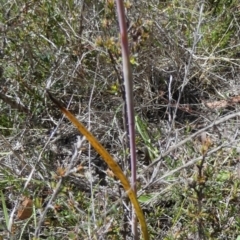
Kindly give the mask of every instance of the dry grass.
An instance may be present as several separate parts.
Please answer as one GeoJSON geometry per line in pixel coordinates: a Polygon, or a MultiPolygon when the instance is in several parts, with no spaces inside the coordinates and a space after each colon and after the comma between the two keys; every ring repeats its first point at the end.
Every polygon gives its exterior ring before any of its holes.
{"type": "MultiPolygon", "coordinates": [[[[131,239],[129,202],[121,186],[101,159],[84,139],[49,101],[45,95],[45,88],[49,88],[92,132],[111,153],[128,176],[129,170],[126,130],[123,112],[123,93],[118,25],[113,1],[52,1],[44,0],[28,2],[5,0],[0,9],[0,79],[1,83],[0,152],[0,179],[1,201],[0,218],[2,239],[88,239],[131,239]]],[[[239,177],[239,129],[238,102],[230,103],[235,99],[239,99],[239,7],[236,1],[207,1],[202,5],[185,0],[181,1],[150,1],[126,2],[131,57],[134,79],[135,110],[140,120],[137,135],[138,159],[138,192],[152,239],[237,239],[239,230],[239,177]],[[206,131],[206,141],[199,140],[199,136],[187,138],[196,132],[211,125],[206,131]],[[211,107],[220,102],[221,107],[211,107]],[[152,164],[158,158],[158,163],[152,164]]]]}

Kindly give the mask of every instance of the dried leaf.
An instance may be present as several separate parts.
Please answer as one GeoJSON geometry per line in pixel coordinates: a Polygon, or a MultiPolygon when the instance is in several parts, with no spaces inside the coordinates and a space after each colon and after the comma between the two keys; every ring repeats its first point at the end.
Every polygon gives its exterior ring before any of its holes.
{"type": "Polygon", "coordinates": [[[130,200],[135,209],[136,215],[138,218],[140,223],[144,238],[149,240],[148,235],[147,227],[144,215],[134,190],[132,189],[130,184],[127,178],[118,164],[111,156],[108,151],[104,148],[90,132],[85,128],[83,124],[79,122],[77,118],[72,114],[64,107],[63,107],[62,103],[57,100],[51,95],[49,91],[47,91],[48,94],[50,98],[56,105],[66,116],[78,129],[80,133],[84,135],[86,138],[91,144],[108,165],[108,167],[112,170],[114,174],[121,182],[123,187],[127,193],[130,200]]]}
{"type": "Polygon", "coordinates": [[[20,220],[24,220],[30,217],[31,217],[31,216],[33,212],[33,203],[31,199],[27,197],[25,197],[18,210],[17,217],[20,220]]]}

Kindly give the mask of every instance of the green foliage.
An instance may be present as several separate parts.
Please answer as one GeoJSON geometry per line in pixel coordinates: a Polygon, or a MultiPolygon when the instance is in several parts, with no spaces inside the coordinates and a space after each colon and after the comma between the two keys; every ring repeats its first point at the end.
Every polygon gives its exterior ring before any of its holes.
{"type": "Polygon", "coordinates": [[[204,24],[202,28],[202,32],[204,33],[204,37],[202,41],[201,42],[201,46],[204,48],[208,48],[206,49],[210,52],[215,51],[222,50],[229,47],[231,43],[232,38],[234,38],[234,34],[236,30],[236,26],[234,23],[234,14],[237,14],[233,12],[232,11],[236,5],[237,4],[232,1],[215,1],[212,4],[211,9],[211,13],[207,12],[207,14],[211,16],[212,20],[212,22],[210,23],[204,24]]]}
{"type": "Polygon", "coordinates": [[[0,118],[0,130],[1,134],[3,134],[5,136],[9,136],[11,134],[13,125],[13,122],[11,122],[11,117],[5,114],[2,114],[0,118]]]}
{"type": "Polygon", "coordinates": [[[158,150],[157,148],[152,145],[150,137],[148,132],[147,125],[144,121],[140,119],[140,117],[136,115],[135,118],[136,123],[136,127],[138,131],[138,132],[142,138],[146,147],[147,147],[149,155],[152,160],[158,156],[159,155],[158,150]]]}
{"type": "Polygon", "coordinates": [[[8,230],[9,226],[9,217],[7,209],[6,204],[5,198],[3,193],[1,190],[1,203],[4,215],[4,219],[6,224],[5,228],[6,227],[8,230]]]}

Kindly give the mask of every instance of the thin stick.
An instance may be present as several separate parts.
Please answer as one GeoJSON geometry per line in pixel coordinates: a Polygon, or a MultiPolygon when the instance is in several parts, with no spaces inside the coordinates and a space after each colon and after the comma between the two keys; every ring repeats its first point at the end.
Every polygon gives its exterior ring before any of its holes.
{"type": "Polygon", "coordinates": [[[235,117],[240,117],[240,112],[236,112],[236,113],[231,114],[219,119],[214,122],[191,135],[173,146],[174,147],[169,148],[166,152],[162,154],[149,165],[144,171],[147,171],[156,164],[163,158],[165,157],[171,152],[181,146],[195,137],[203,132],[216,125],[220,124],[229,120],[235,117]]]}
{"type": "MultiPolygon", "coordinates": [[[[193,159],[185,164],[179,167],[168,172],[159,178],[154,181],[151,182],[145,186],[142,190],[147,189],[153,185],[161,182],[166,178],[170,176],[171,176],[177,172],[181,171],[181,170],[193,165],[202,159],[202,156],[193,159]]],[[[232,144],[232,142],[230,143],[225,143],[217,147],[206,153],[206,158],[207,158],[212,154],[218,151],[223,148],[232,144]]]]}

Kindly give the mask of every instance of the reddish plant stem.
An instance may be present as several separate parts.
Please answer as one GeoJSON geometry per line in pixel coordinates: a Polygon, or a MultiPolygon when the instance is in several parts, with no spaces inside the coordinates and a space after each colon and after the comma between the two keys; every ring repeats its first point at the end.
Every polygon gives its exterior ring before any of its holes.
{"type": "MultiPolygon", "coordinates": [[[[122,56],[123,72],[126,95],[127,113],[128,118],[129,138],[130,145],[131,165],[131,185],[132,189],[136,192],[136,157],[135,134],[135,124],[134,115],[133,92],[133,88],[132,73],[129,58],[128,42],[127,33],[127,28],[125,20],[124,7],[123,0],[118,0],[116,1],[117,5],[118,19],[119,20],[120,32],[122,51],[122,56]]],[[[135,240],[139,238],[137,232],[137,222],[136,217],[134,212],[133,210],[132,217],[132,232],[135,240]]]]}

